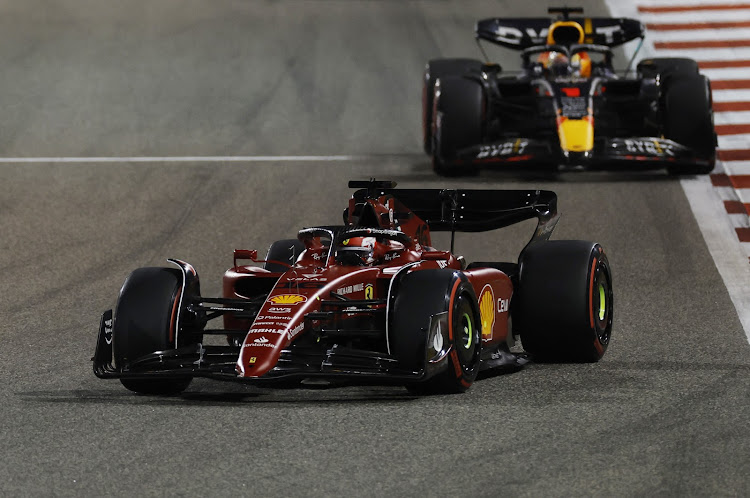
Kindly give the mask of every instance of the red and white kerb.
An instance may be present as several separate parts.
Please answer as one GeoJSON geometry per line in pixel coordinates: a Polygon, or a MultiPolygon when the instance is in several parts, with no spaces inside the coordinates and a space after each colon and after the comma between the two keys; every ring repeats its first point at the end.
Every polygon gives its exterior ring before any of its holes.
{"type": "Polygon", "coordinates": [[[655,56],[689,57],[698,61],[701,72],[711,79],[715,116],[715,123],[719,145],[717,166],[711,176],[711,181],[721,200],[746,254],[750,257],[750,0],[637,0],[639,16],[647,26],[649,39],[653,42],[655,56]]]}

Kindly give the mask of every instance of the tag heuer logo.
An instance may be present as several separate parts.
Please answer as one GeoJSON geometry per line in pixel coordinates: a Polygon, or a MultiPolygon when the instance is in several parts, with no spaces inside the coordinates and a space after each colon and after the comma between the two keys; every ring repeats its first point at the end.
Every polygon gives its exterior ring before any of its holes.
{"type": "Polygon", "coordinates": [[[268,302],[281,305],[294,305],[307,300],[308,299],[304,296],[296,294],[280,294],[272,297],[268,299],[268,302]]]}

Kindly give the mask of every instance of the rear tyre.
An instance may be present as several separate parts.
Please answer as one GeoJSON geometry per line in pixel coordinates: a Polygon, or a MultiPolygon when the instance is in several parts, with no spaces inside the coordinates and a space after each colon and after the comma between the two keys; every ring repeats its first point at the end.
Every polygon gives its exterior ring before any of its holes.
{"type": "Polygon", "coordinates": [[[272,243],[268,251],[266,258],[267,262],[264,264],[264,268],[272,272],[285,272],[290,268],[276,262],[287,263],[292,266],[299,256],[305,249],[305,245],[297,239],[284,239],[272,243]]]}
{"type": "Polygon", "coordinates": [[[608,260],[599,244],[583,241],[550,241],[530,246],[522,256],[518,294],[513,303],[513,324],[520,333],[523,347],[536,361],[549,362],[595,362],[602,358],[610,342],[613,320],[613,301],[612,278],[608,260]]]}
{"type": "Polygon", "coordinates": [[[687,58],[652,58],[640,61],[637,67],[637,71],[642,77],[649,78],[653,78],[658,75],[663,78],[675,75],[680,75],[693,76],[699,74],[699,67],[695,60],[687,58]]]}
{"type": "Polygon", "coordinates": [[[464,148],[480,144],[482,140],[482,135],[485,100],[484,89],[479,82],[469,78],[448,76],[438,80],[435,85],[434,98],[433,135],[433,168],[439,175],[454,176],[476,174],[479,169],[469,162],[458,161],[456,157],[457,152],[464,148]]]}
{"type": "Polygon", "coordinates": [[[422,101],[422,116],[423,146],[426,154],[432,155],[432,126],[433,104],[433,95],[435,82],[440,78],[450,75],[459,76],[472,71],[480,71],[482,66],[482,62],[473,59],[461,58],[453,58],[449,59],[437,59],[429,61],[426,65],[423,76],[422,101]]]}
{"type": "Polygon", "coordinates": [[[688,77],[674,78],[667,84],[665,99],[665,136],[696,151],[699,157],[705,160],[708,164],[698,165],[691,164],[677,165],[669,168],[669,172],[673,174],[707,174],[714,169],[716,157],[716,136],[714,127],[710,83],[704,75],[695,75],[688,77]]]}
{"type": "MultiPolygon", "coordinates": [[[[137,269],[127,278],[121,290],[116,309],[113,330],[113,343],[115,366],[119,369],[127,368],[132,361],[147,354],[174,348],[176,321],[182,285],[182,274],[178,269],[149,267],[137,269]]],[[[121,383],[128,389],[137,393],[164,395],[177,394],[185,390],[192,380],[190,376],[175,378],[139,379],[122,378],[121,383]]]]}
{"type": "Polygon", "coordinates": [[[431,316],[447,312],[449,321],[450,353],[440,362],[448,362],[443,371],[424,382],[407,385],[408,389],[417,394],[447,394],[465,392],[471,385],[478,374],[481,351],[481,325],[476,297],[471,285],[460,272],[445,269],[419,271],[406,275],[398,286],[396,299],[393,304],[390,344],[391,351],[399,360],[402,367],[416,371],[426,367],[426,344],[431,316]]]}

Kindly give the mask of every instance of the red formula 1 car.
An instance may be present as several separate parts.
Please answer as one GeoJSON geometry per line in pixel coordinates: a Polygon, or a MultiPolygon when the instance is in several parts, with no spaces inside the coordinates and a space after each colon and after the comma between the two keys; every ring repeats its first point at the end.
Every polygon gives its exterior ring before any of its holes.
{"type": "Polygon", "coordinates": [[[476,24],[475,40],[519,51],[522,69],[520,73],[505,73],[499,65],[472,59],[435,59],[428,62],[423,79],[423,123],[424,149],[432,158],[435,172],[446,175],[472,174],[480,165],[513,166],[541,166],[565,169],[665,169],[674,174],[707,174],[715,165],[717,140],[714,127],[710,83],[691,58],[655,58],[640,61],[634,73],[616,74],[613,64],[613,48],[645,36],[645,28],[638,20],[623,18],[570,17],[584,12],[582,8],[549,8],[558,18],[493,18],[481,20],[476,24]]]}
{"type": "Polygon", "coordinates": [[[608,260],[599,244],[588,241],[548,241],[557,220],[555,193],[541,190],[451,190],[395,189],[395,182],[349,182],[356,189],[344,214],[344,225],[302,229],[296,239],[273,242],[265,260],[259,260],[256,251],[234,250],[234,265],[223,276],[223,298],[201,297],[198,275],[190,264],[172,259],[175,268],[141,268],[131,273],[121,289],[115,313],[110,310],[102,315],[93,370],[101,378],[119,378],[126,388],[140,393],[167,394],[182,392],[194,377],[290,385],[310,378],[345,379],[361,383],[402,384],[419,393],[452,393],[466,390],[483,368],[519,368],[528,358],[514,343],[517,338],[534,360],[595,362],[604,355],[611,337],[613,312],[612,279],[608,260]],[[452,252],[431,247],[431,231],[476,232],[497,229],[531,218],[539,219],[534,235],[516,262],[470,262],[452,252]],[[222,317],[222,328],[207,328],[207,324],[222,317]],[[255,261],[263,266],[240,264],[240,260],[255,261]]]}

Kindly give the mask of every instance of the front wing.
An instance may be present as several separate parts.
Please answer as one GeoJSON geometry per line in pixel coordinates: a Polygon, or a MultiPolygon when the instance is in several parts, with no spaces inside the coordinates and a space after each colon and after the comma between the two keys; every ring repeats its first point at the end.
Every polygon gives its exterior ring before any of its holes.
{"type": "Polygon", "coordinates": [[[390,355],[375,351],[369,351],[337,346],[326,348],[307,348],[293,347],[283,350],[278,365],[266,375],[256,378],[244,378],[237,375],[235,368],[240,351],[240,347],[228,346],[211,346],[198,344],[162,351],[156,351],[136,359],[123,368],[115,366],[113,359],[113,319],[112,310],[108,310],[101,317],[96,349],[92,359],[94,374],[100,378],[131,378],[135,379],[201,377],[230,381],[238,381],[269,385],[293,379],[317,378],[347,380],[355,380],[359,383],[388,384],[399,384],[423,381],[447,367],[447,363],[439,365],[427,365],[419,371],[406,370],[400,367],[397,360],[390,355]]]}
{"type": "Polygon", "coordinates": [[[458,151],[453,162],[457,164],[498,164],[510,167],[535,165],[546,166],[554,165],[562,168],[576,168],[592,170],[633,169],[657,169],[679,165],[710,165],[710,159],[700,157],[690,148],[668,139],[653,137],[633,137],[629,138],[606,138],[597,140],[592,151],[580,153],[563,152],[556,141],[536,138],[520,138],[504,139],[488,143],[475,145],[458,151]]]}
{"type": "MultiPolygon", "coordinates": [[[[125,368],[115,367],[113,360],[113,310],[108,310],[101,317],[96,349],[92,359],[94,374],[100,378],[154,379],[200,377],[218,380],[248,382],[271,387],[276,384],[294,380],[317,378],[329,380],[354,381],[359,384],[375,384],[388,385],[420,382],[432,377],[448,367],[447,361],[427,362],[423,369],[415,371],[402,369],[395,358],[382,352],[361,350],[338,346],[323,349],[295,347],[283,350],[278,365],[265,376],[257,378],[244,378],[237,375],[235,368],[240,348],[231,346],[206,346],[199,344],[147,354],[133,361],[125,368]]],[[[487,350],[482,353],[481,370],[495,369],[514,370],[521,368],[528,361],[526,357],[501,350],[487,350]]],[[[447,351],[440,359],[447,359],[447,351]]],[[[450,340],[446,335],[444,342],[450,340]]]]}

